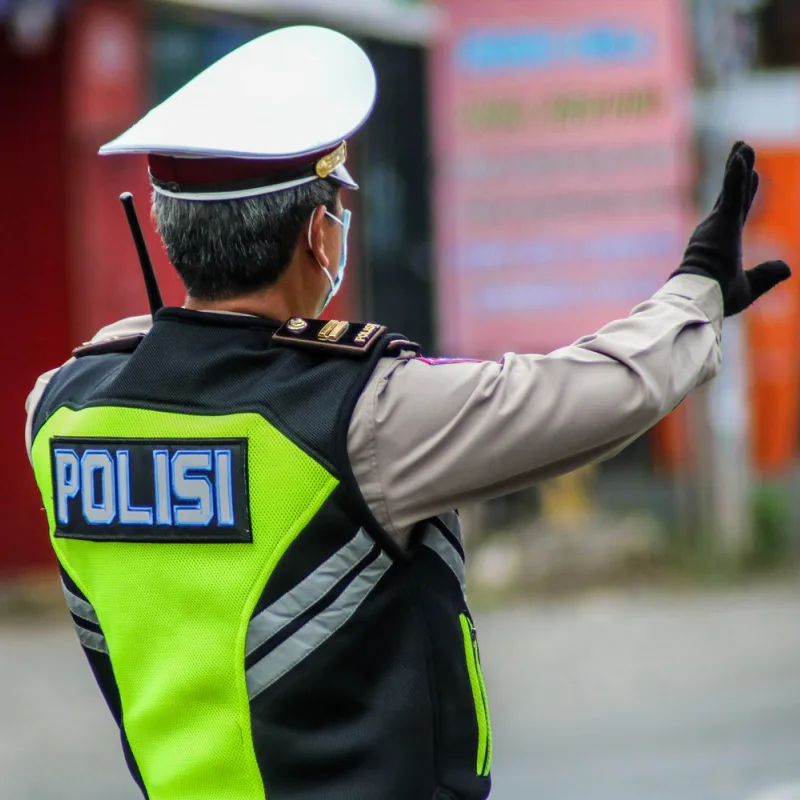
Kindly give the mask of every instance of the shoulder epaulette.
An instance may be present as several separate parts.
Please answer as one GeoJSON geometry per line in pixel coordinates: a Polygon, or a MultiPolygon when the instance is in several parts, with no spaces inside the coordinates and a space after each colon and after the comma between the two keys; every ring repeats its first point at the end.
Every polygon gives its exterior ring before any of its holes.
{"type": "Polygon", "coordinates": [[[134,352],[144,337],[145,333],[140,333],[128,336],[112,338],[96,342],[88,342],[74,349],[72,354],[74,358],[79,358],[92,355],[101,355],[113,353],[130,353],[134,352]]]}
{"type": "Polygon", "coordinates": [[[336,320],[320,320],[295,317],[289,320],[272,336],[273,345],[329,352],[327,353],[355,357],[362,357],[368,354],[386,331],[386,327],[375,323],[351,322],[336,320]]]}
{"type": "Polygon", "coordinates": [[[392,339],[386,347],[387,354],[393,356],[398,356],[405,352],[411,351],[417,353],[421,352],[421,347],[419,344],[403,338],[392,339]]]}

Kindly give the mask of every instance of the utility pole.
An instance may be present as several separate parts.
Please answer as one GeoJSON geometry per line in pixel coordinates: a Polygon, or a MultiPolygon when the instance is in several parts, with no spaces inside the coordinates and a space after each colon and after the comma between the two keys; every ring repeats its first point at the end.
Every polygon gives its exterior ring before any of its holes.
{"type": "MultiPolygon", "coordinates": [[[[722,368],[716,380],[696,393],[692,400],[690,436],[694,444],[693,475],[695,484],[690,490],[691,528],[700,535],[712,537],[715,554],[729,564],[739,563],[752,543],[752,523],[750,511],[751,479],[749,443],[749,384],[743,325],[739,318],[730,318],[724,323],[722,368]]],[[[701,78],[707,85],[697,93],[696,126],[706,165],[699,193],[702,209],[709,209],[715,201],[721,185],[725,158],[734,140],[741,137],[742,131],[734,130],[729,123],[737,78],[751,72],[757,53],[754,17],[762,0],[693,0],[692,12],[701,78]]]]}

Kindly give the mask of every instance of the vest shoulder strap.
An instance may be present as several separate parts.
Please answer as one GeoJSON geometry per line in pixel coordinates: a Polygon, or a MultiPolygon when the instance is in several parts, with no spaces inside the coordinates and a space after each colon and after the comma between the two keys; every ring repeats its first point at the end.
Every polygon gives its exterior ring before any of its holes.
{"type": "MultiPolygon", "coordinates": [[[[367,357],[384,338],[387,328],[377,323],[365,322],[352,322],[337,320],[320,320],[295,317],[289,320],[273,335],[271,340],[272,346],[311,350],[328,355],[361,359],[367,357]]],[[[419,349],[417,345],[404,339],[394,339],[386,345],[387,354],[392,355],[401,351],[399,342],[405,342],[408,349],[419,349]]]]}
{"type": "Polygon", "coordinates": [[[145,333],[140,333],[122,337],[115,337],[96,342],[91,342],[85,343],[74,349],[72,355],[76,358],[80,358],[92,355],[103,355],[113,353],[133,353],[144,338],[145,333]]]}

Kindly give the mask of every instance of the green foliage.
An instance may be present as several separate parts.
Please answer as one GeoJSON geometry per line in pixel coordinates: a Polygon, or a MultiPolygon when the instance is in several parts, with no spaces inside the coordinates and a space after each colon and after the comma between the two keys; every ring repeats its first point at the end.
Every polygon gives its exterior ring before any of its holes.
{"type": "Polygon", "coordinates": [[[728,585],[746,578],[750,574],[779,569],[784,566],[792,554],[795,503],[790,485],[780,481],[766,481],[756,485],[751,494],[748,506],[748,545],[746,551],[736,554],[726,552],[716,531],[701,529],[671,531],[668,537],[667,561],[674,577],[694,583],[698,582],[708,585],[728,585]]]}
{"type": "Polygon", "coordinates": [[[769,567],[776,566],[782,562],[788,553],[791,536],[792,520],[792,497],[788,487],[775,483],[763,483],[754,490],[751,500],[751,513],[753,529],[752,546],[748,561],[752,567],[769,567]]]}
{"type": "Polygon", "coordinates": [[[740,565],[725,557],[720,550],[719,544],[715,536],[707,532],[694,531],[692,535],[685,536],[675,532],[668,538],[667,557],[668,579],[681,584],[724,587],[736,582],[741,576],[740,565]]]}

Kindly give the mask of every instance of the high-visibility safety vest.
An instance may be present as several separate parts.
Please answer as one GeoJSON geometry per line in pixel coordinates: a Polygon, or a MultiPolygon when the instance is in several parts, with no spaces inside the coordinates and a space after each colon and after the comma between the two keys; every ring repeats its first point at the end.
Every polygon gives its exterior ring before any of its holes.
{"type": "Polygon", "coordinates": [[[400,550],[375,520],[358,489],[347,457],[347,430],[355,404],[379,359],[399,350],[397,339],[370,325],[346,335],[314,321],[291,320],[289,331],[267,320],[170,308],[158,312],[148,336],[86,348],[52,379],[35,413],[32,458],[77,635],[117,724],[130,771],[148,800],[483,800],[490,792],[491,730],[473,623],[465,602],[463,551],[455,513],[419,524],[411,550],[400,550]],[[351,357],[375,333],[370,349],[351,357]]]}

